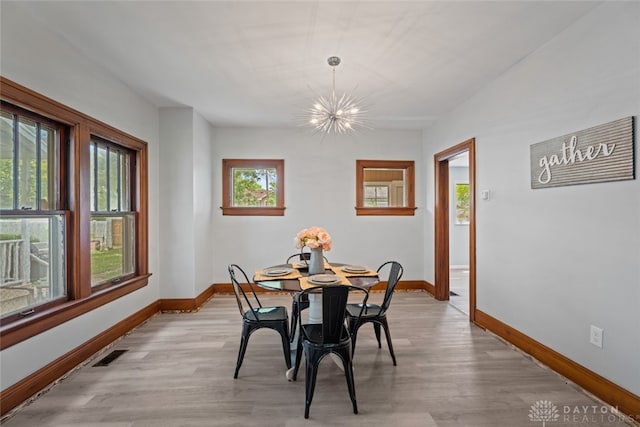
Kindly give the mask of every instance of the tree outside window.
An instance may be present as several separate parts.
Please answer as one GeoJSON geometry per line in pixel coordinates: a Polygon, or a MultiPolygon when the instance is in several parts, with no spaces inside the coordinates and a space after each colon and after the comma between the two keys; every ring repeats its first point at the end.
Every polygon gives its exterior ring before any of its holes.
{"type": "Polygon", "coordinates": [[[276,168],[233,168],[233,207],[276,207],[277,182],[277,175],[276,168]]]}
{"type": "Polygon", "coordinates": [[[222,205],[223,215],[245,215],[278,216],[284,215],[284,161],[269,159],[223,159],[223,207],[222,205]]]}
{"type": "Polygon", "coordinates": [[[468,183],[455,183],[455,224],[469,224],[470,218],[470,187],[468,183]]]}

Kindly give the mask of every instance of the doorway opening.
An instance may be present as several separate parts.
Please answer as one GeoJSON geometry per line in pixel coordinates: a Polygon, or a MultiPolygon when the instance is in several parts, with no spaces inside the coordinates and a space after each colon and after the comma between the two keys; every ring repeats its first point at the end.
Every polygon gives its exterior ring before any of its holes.
{"type": "Polygon", "coordinates": [[[449,299],[450,304],[469,316],[469,236],[470,202],[469,165],[469,152],[465,151],[456,155],[448,160],[449,172],[449,200],[450,214],[449,239],[450,253],[449,258],[450,262],[449,281],[450,286],[449,299]]]}
{"type": "Polygon", "coordinates": [[[462,311],[468,313],[470,321],[475,321],[476,291],[475,242],[475,139],[473,138],[434,155],[435,172],[435,299],[450,301],[455,298],[455,303],[466,305],[462,311]],[[468,241],[461,243],[469,249],[460,248],[460,240],[453,234],[452,229],[462,235],[467,235],[468,241]],[[466,157],[467,166],[464,172],[455,170],[466,157]],[[457,298],[465,294],[462,302],[457,298]]]}

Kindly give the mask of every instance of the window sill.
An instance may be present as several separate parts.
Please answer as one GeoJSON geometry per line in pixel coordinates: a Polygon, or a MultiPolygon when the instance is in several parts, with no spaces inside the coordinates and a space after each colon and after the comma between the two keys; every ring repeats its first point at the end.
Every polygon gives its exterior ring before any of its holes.
{"type": "Polygon", "coordinates": [[[359,207],[355,207],[357,216],[414,216],[415,210],[418,208],[414,207],[390,207],[386,208],[374,207],[373,208],[367,207],[359,207]]]}
{"type": "Polygon", "coordinates": [[[248,216],[284,216],[285,207],[278,208],[280,207],[267,208],[269,207],[225,207],[221,207],[223,215],[248,216]]]}

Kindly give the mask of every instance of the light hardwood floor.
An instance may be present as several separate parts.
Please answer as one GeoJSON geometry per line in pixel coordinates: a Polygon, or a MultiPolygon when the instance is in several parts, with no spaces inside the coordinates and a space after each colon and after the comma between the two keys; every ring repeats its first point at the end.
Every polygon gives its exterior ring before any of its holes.
{"type": "MultiPolygon", "coordinates": [[[[359,415],[353,414],[343,373],[328,357],[321,364],[309,420],[304,420],[304,364],[296,382],[287,382],[279,335],[272,331],[260,329],[252,336],[238,379],[233,379],[242,322],[233,296],[214,296],[198,313],[165,313],[154,317],[60,381],[49,391],[5,420],[6,427],[33,426],[110,426],[117,427],[162,426],[408,426],[537,427],[554,412],[535,412],[532,405],[547,400],[557,412],[559,418],[545,423],[547,427],[572,426],[628,426],[619,416],[601,415],[603,405],[559,376],[469,322],[467,316],[445,302],[438,302],[424,292],[396,292],[388,315],[398,366],[393,366],[383,337],[383,348],[378,350],[372,326],[360,329],[354,364],[359,415]],[[127,349],[126,353],[106,367],[91,366],[114,349],[127,349]]],[[[267,295],[262,298],[267,305],[291,305],[289,295],[267,295]]],[[[379,299],[383,294],[372,294],[371,299],[379,299]]]]}
{"type": "Polygon", "coordinates": [[[452,268],[450,271],[450,298],[449,303],[460,310],[468,316],[469,312],[469,272],[468,268],[452,268]]]}

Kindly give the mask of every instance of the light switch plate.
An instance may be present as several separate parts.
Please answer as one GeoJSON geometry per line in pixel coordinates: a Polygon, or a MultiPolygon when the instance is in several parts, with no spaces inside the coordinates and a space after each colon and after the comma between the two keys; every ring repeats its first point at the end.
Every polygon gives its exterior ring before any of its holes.
{"type": "Polygon", "coordinates": [[[591,325],[590,330],[590,343],[597,347],[602,348],[603,346],[603,329],[593,325],[591,325]]]}

